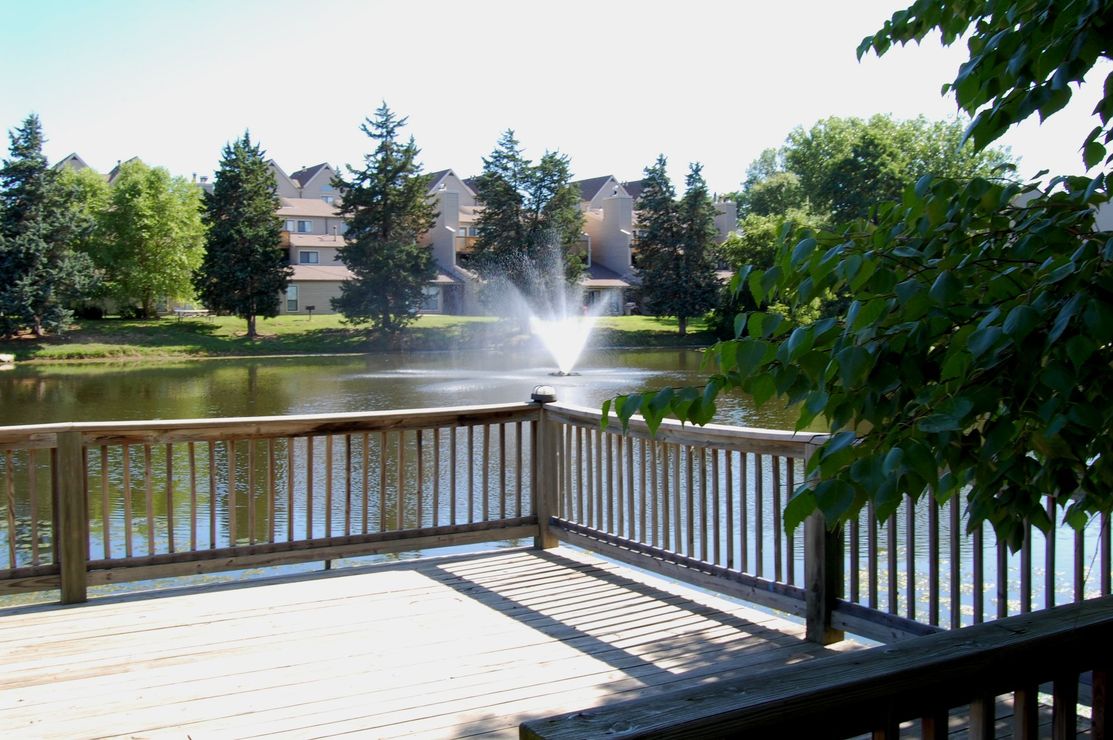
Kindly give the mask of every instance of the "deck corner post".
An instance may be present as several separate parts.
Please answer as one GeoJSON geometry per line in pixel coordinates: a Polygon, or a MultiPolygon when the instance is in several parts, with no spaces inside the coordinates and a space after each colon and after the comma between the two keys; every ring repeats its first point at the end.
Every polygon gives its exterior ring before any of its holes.
{"type": "Polygon", "coordinates": [[[88,513],[86,509],[85,484],[85,471],[82,433],[77,431],[64,431],[57,434],[57,460],[56,477],[58,510],[55,515],[56,537],[59,543],[61,593],[60,600],[65,604],[86,602],[87,598],[87,581],[86,577],[88,513]]]}
{"type": "Polygon", "coordinates": [[[534,510],[538,523],[538,532],[534,544],[535,549],[550,549],[559,546],[559,540],[549,526],[549,520],[556,512],[556,481],[558,473],[557,448],[558,435],[555,422],[550,421],[543,402],[538,402],[539,410],[539,420],[537,426],[537,438],[534,451],[539,457],[539,464],[532,466],[536,476],[531,487],[534,498],[534,510]]]}
{"type": "MultiPolygon", "coordinates": [[[[806,618],[806,640],[824,645],[840,641],[844,637],[843,632],[833,627],[832,616],[836,602],[841,594],[844,577],[843,570],[844,553],[843,528],[830,529],[822,512],[815,511],[804,521],[805,612],[806,618]]],[[[809,443],[805,455],[805,463],[815,451],[815,446],[809,443]]]]}

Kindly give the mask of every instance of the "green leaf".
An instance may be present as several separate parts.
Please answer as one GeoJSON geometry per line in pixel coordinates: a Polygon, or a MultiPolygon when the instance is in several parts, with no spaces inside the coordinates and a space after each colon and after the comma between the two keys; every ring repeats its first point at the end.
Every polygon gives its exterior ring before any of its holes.
{"type": "Polygon", "coordinates": [[[806,486],[800,486],[789,500],[783,512],[783,524],[786,534],[790,534],[816,510],[816,501],[813,490],[806,486]]]}
{"type": "Polygon", "coordinates": [[[1041,317],[1038,311],[1030,305],[1022,304],[1013,308],[1007,316],[1003,324],[1004,333],[1018,343],[1026,337],[1037,325],[1041,317]]]}
{"type": "Polygon", "coordinates": [[[836,479],[822,481],[814,488],[814,497],[816,505],[829,523],[837,521],[848,512],[854,501],[855,495],[854,488],[844,481],[836,479]]]}
{"type": "Polygon", "coordinates": [[[612,403],[612,399],[606,399],[602,405],[601,412],[600,427],[602,431],[606,431],[609,423],[609,414],[612,403]]]}
{"type": "Polygon", "coordinates": [[[760,407],[774,395],[776,391],[775,381],[767,372],[754,377],[750,384],[750,393],[756,406],[760,407]]]}

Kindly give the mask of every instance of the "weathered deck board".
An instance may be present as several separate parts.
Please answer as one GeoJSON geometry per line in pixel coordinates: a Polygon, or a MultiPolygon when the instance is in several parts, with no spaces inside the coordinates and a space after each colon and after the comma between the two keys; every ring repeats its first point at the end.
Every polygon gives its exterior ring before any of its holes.
{"type": "Polygon", "coordinates": [[[563,549],[544,553],[522,550],[443,558],[245,584],[198,587],[154,594],[106,597],[78,607],[40,606],[0,610],[0,734],[43,737],[146,736],[326,736],[353,732],[376,736],[516,735],[517,724],[525,718],[699,684],[722,675],[809,659],[827,651],[803,641],[801,626],[682,586],[662,582],[577,552],[563,549]]]}

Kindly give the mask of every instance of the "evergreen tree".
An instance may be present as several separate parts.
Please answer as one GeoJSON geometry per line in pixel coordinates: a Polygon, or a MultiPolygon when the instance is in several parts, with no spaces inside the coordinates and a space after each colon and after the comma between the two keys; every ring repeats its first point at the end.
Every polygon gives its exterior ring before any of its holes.
{"type": "Polygon", "coordinates": [[[641,282],[641,294],[646,310],[655,315],[674,316],[678,319],[679,335],[686,335],[688,319],[706,314],[715,303],[719,288],[715,272],[714,250],[717,233],[715,222],[715,208],[698,164],[692,164],[687,178],[685,195],[678,201],[666,171],[667,161],[662,154],[651,167],[646,168],[643,192],[638,202],[639,224],[643,233],[638,246],[638,272],[641,282]]]}
{"type": "Polygon", "coordinates": [[[186,299],[192,296],[191,274],[201,265],[204,254],[204,229],[201,217],[202,191],[181,177],[173,177],[163,168],[152,168],[135,159],[123,165],[111,189],[108,207],[99,214],[95,241],[98,246],[92,256],[105,275],[108,291],[120,306],[138,306],[142,317],[153,318],[156,314],[156,303],[162,299],[186,299]]]}
{"type": "Polygon", "coordinates": [[[369,323],[376,329],[394,337],[416,318],[426,286],[436,274],[431,249],[418,243],[418,238],[433,227],[437,215],[428,194],[428,177],[422,174],[417,158],[419,151],[412,136],[404,143],[399,140],[399,133],[407,121],[407,117],[397,118],[385,102],[377,109],[374,119],[366,119],[360,130],[377,143],[374,151],[366,155],[361,170],[348,166],[349,178],[337,177],[332,184],[343,192],[343,202],[339,210],[347,219],[346,243],[339,251],[340,258],[355,278],[342,284],[340,297],[332,299],[332,307],[343,314],[346,321],[357,325],[369,323]]]}
{"type": "Polygon", "coordinates": [[[219,170],[216,174],[212,193],[206,195],[203,218],[207,226],[206,251],[200,267],[194,274],[193,283],[200,300],[211,310],[228,312],[247,320],[247,338],[256,338],[256,317],[273,317],[278,314],[281,298],[292,274],[287,254],[281,244],[281,221],[276,214],[279,205],[275,182],[259,145],[252,143],[246,131],[242,139],[224,147],[219,170]]]}
{"type": "Polygon", "coordinates": [[[514,287],[535,313],[547,316],[559,311],[567,299],[568,285],[578,283],[583,271],[583,263],[575,248],[582,236],[583,216],[579,208],[580,196],[578,189],[572,184],[569,158],[557,152],[546,152],[536,164],[524,158],[512,130],[506,130],[490,157],[484,159],[483,173],[477,179],[477,198],[484,208],[477,222],[479,234],[470,265],[487,283],[497,285],[504,281],[514,287]]]}
{"type": "Polygon", "coordinates": [[[10,336],[29,326],[38,337],[49,331],[63,331],[70,318],[69,306],[78,301],[94,282],[93,270],[88,258],[72,250],[71,243],[81,232],[82,223],[74,204],[73,192],[59,181],[57,172],[49,168],[42,150],[43,138],[40,120],[33,113],[25,119],[22,126],[10,132],[10,159],[4,159],[0,172],[0,334],[10,336]]]}

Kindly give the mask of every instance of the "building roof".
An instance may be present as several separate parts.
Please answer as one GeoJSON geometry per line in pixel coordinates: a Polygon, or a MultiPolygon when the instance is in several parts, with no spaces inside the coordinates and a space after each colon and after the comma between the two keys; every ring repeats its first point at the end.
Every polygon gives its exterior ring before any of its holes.
{"type": "Polygon", "coordinates": [[[341,218],[335,205],[329,204],[318,198],[290,198],[280,197],[280,206],[276,213],[281,217],[294,216],[309,216],[329,218],[341,218]]]}
{"type": "Polygon", "coordinates": [[[612,175],[609,175],[571,182],[571,184],[580,187],[581,200],[586,201],[590,201],[595,197],[608,181],[612,179],[612,175]]]}
{"type": "Polygon", "coordinates": [[[296,181],[300,188],[304,188],[312,178],[325,168],[330,168],[329,164],[326,162],[301,169],[289,175],[290,179],[296,181]]]}
{"type": "Polygon", "coordinates": [[[451,170],[449,169],[444,169],[426,174],[429,179],[429,185],[428,189],[431,193],[451,170]]]}
{"type": "Polygon", "coordinates": [[[644,180],[623,182],[622,185],[627,192],[636,202],[640,196],[644,187],[644,180]]]}
{"type": "Polygon", "coordinates": [[[118,161],[116,165],[108,172],[107,179],[109,184],[113,184],[118,176],[122,165],[128,163],[135,161],[139,161],[139,157],[132,157],[122,162],[118,161]]]}
{"type": "Polygon", "coordinates": [[[355,276],[346,266],[329,266],[298,264],[290,266],[294,269],[290,282],[337,282],[351,280],[355,276]]]}
{"type": "Polygon", "coordinates": [[[438,269],[435,277],[430,282],[433,284],[441,285],[450,284],[448,285],[455,284],[462,282],[462,280],[455,278],[442,270],[438,269]]]}
{"type": "Polygon", "coordinates": [[[87,164],[77,153],[71,153],[57,162],[52,168],[59,170],[67,168],[77,171],[90,168],[87,164]]]}
{"type": "Polygon", "coordinates": [[[632,287],[630,283],[623,279],[615,272],[597,263],[594,263],[586,269],[581,283],[588,288],[625,288],[632,287]]]}

